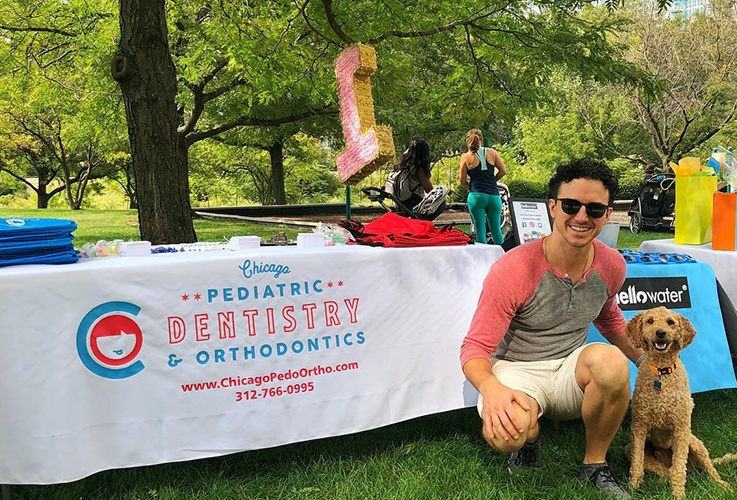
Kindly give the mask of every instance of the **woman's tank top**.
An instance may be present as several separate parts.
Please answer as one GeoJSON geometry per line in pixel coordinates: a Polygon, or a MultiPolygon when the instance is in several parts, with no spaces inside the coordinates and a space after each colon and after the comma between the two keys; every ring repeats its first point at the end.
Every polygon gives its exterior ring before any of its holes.
{"type": "Polygon", "coordinates": [[[476,154],[480,161],[479,166],[467,170],[469,178],[469,191],[483,193],[491,195],[499,195],[499,192],[495,175],[495,169],[494,165],[489,165],[486,161],[486,148],[483,147],[478,150],[476,154]]]}

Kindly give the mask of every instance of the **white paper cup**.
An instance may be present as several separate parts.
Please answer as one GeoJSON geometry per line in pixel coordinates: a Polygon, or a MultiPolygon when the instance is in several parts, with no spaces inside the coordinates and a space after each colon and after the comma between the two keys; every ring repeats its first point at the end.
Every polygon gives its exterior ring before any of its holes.
{"type": "Polygon", "coordinates": [[[325,246],[325,239],[323,234],[319,233],[299,233],[297,236],[297,246],[301,248],[316,248],[325,246]]]}
{"type": "Polygon", "coordinates": [[[258,236],[238,236],[236,237],[231,237],[228,244],[229,249],[234,250],[239,250],[248,249],[259,248],[261,243],[261,238],[258,236]]]}

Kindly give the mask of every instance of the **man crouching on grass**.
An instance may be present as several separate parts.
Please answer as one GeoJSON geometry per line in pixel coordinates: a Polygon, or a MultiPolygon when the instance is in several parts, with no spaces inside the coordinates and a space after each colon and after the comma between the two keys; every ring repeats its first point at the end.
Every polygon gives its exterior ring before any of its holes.
{"type": "Polygon", "coordinates": [[[643,352],[630,346],[624,333],[626,322],[615,298],[625,279],[625,262],[619,253],[596,239],[611,215],[613,202],[618,191],[618,181],[605,164],[583,158],[560,166],[549,183],[548,207],[554,223],[550,236],[514,248],[493,264],[484,282],[477,309],[461,348],[461,362],[465,376],[479,390],[478,409],[483,422],[482,433],[488,444],[501,453],[511,453],[507,466],[512,473],[540,466],[541,442],[538,420],[541,415],[560,420],[582,417],[586,429],[584,457],[579,479],[617,498],[631,498],[618,482],[606,461],[606,454],[628,407],[630,395],[628,358],[635,361],[643,352]],[[586,344],[591,321],[612,345],[601,343],[586,344]]]}

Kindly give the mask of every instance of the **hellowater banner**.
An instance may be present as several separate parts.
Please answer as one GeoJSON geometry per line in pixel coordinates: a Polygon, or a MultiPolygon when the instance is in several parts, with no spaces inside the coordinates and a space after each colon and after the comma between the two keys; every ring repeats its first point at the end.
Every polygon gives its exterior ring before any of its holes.
{"type": "MultiPolygon", "coordinates": [[[[641,311],[660,306],[664,306],[685,316],[693,325],[697,333],[693,342],[682,351],[681,358],[687,370],[692,393],[737,387],[731,357],[718,300],[715,277],[711,267],[703,263],[670,263],[666,264],[627,264],[627,277],[616,297],[619,305],[628,320],[641,311]]],[[[588,341],[605,341],[592,325],[588,341]]],[[[630,370],[632,389],[637,373],[635,367],[631,363],[630,370]]]]}
{"type": "Polygon", "coordinates": [[[265,248],[236,252],[196,252],[135,257],[94,259],[68,266],[22,266],[0,269],[0,336],[0,484],[69,482],[105,469],[196,459],[361,431],[425,415],[464,407],[464,378],[459,365],[459,347],[473,314],[483,281],[492,262],[502,254],[500,246],[480,246],[395,249],[361,247],[265,248]]]}

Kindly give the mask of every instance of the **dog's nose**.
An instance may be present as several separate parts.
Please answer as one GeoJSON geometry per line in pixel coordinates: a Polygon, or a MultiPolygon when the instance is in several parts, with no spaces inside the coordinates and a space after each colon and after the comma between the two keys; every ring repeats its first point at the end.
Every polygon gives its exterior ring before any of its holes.
{"type": "Polygon", "coordinates": [[[662,330],[657,330],[656,333],[657,338],[660,339],[664,338],[666,336],[666,332],[662,330]]]}

